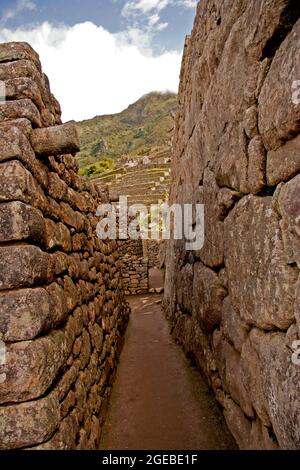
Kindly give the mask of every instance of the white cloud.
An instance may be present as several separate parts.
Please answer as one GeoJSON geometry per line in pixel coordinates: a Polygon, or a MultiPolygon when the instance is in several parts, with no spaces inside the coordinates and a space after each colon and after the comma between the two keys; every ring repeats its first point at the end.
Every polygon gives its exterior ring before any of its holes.
{"type": "Polygon", "coordinates": [[[149,39],[145,33],[137,29],[132,29],[123,33],[113,34],[101,27],[89,22],[81,23],[71,27],[65,26],[56,27],[46,22],[30,30],[23,29],[11,30],[6,28],[0,31],[0,41],[28,41],[40,55],[44,71],[49,77],[53,93],[59,100],[62,106],[64,120],[74,119],[79,120],[90,118],[96,115],[119,112],[146,93],[153,91],[177,91],[181,59],[181,54],[176,51],[169,51],[157,56],[152,55],[149,39]]]}
{"type": "Polygon", "coordinates": [[[156,11],[160,11],[164,9],[170,3],[169,0],[132,0],[134,1],[129,1],[125,3],[124,7],[122,12],[123,16],[127,16],[139,14],[146,14],[154,10],[156,11]]]}
{"type": "Polygon", "coordinates": [[[178,6],[182,6],[188,8],[195,8],[197,6],[198,0],[177,0],[176,2],[178,6]]]}
{"type": "Polygon", "coordinates": [[[4,11],[0,19],[0,25],[2,26],[6,25],[7,22],[15,17],[24,11],[29,10],[31,11],[36,9],[36,6],[34,2],[30,0],[18,0],[15,4],[15,6],[7,9],[5,10],[4,11]]]}
{"type": "Polygon", "coordinates": [[[199,0],[130,0],[125,3],[122,12],[123,16],[127,17],[132,16],[143,15],[148,14],[154,11],[159,12],[163,10],[168,6],[181,6],[187,8],[195,8],[199,0]]]}
{"type": "Polygon", "coordinates": [[[126,18],[134,27],[142,28],[149,33],[154,34],[168,27],[168,22],[160,22],[161,18],[160,15],[164,9],[165,9],[169,6],[173,6],[187,8],[195,8],[198,2],[197,0],[128,0],[125,4],[122,10],[122,16],[126,18]]]}

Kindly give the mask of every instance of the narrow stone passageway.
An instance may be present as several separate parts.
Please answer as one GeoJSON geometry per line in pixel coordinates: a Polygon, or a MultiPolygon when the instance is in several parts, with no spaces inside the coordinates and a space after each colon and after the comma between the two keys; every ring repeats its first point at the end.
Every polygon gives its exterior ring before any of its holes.
{"type": "Polygon", "coordinates": [[[169,334],[168,325],[161,312],[161,295],[145,295],[130,298],[132,313],[112,395],[106,423],[102,435],[101,449],[114,450],[120,449],[127,450],[154,449],[178,450],[199,449],[197,450],[235,449],[236,446],[224,423],[222,416],[211,393],[197,371],[193,369],[185,358],[182,351],[173,341],[169,334]]]}

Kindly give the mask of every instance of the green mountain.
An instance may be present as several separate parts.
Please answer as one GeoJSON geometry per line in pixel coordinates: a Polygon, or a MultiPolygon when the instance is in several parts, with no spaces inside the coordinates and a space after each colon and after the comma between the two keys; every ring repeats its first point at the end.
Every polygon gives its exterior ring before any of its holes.
{"type": "Polygon", "coordinates": [[[81,151],[77,156],[79,162],[81,174],[90,175],[94,173],[98,173],[114,167],[117,159],[124,155],[144,155],[149,153],[153,147],[163,145],[170,140],[170,133],[174,124],[174,114],[176,111],[177,99],[177,95],[172,93],[160,93],[154,92],[144,96],[125,110],[117,114],[100,116],[77,123],[79,129],[81,140],[81,151]]]}

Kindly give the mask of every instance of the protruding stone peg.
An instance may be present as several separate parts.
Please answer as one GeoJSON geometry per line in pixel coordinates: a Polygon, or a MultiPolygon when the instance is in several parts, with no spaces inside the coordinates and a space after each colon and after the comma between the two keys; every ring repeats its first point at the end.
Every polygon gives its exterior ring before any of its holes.
{"type": "Polygon", "coordinates": [[[80,143],[78,131],[74,123],[70,122],[65,124],[46,128],[35,129],[32,131],[31,140],[33,148],[38,155],[58,155],[74,153],[80,151],[80,143]]]}

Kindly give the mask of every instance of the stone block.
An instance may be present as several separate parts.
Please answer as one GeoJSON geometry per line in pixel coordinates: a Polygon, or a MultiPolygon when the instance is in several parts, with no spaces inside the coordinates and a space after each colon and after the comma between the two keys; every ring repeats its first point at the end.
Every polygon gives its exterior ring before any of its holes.
{"type": "Polygon", "coordinates": [[[300,21],[298,20],[273,58],[270,68],[263,85],[258,99],[259,105],[258,109],[259,113],[259,130],[264,141],[265,147],[269,150],[277,150],[285,142],[296,136],[300,130],[300,106],[293,103],[293,93],[297,92],[292,88],[294,80],[299,80],[300,74],[300,66],[299,43],[298,39],[300,32],[300,21]]]}
{"type": "Polygon", "coordinates": [[[0,204],[0,242],[21,241],[27,240],[39,243],[43,240],[45,229],[45,223],[41,212],[34,208],[21,202],[16,201],[7,203],[0,204]]]}
{"type": "Polygon", "coordinates": [[[31,205],[42,210],[42,211],[46,210],[47,202],[45,195],[29,171],[27,171],[21,163],[15,160],[6,162],[0,164],[0,202],[4,202],[18,200],[31,205]]]}
{"type": "Polygon", "coordinates": [[[222,321],[221,326],[222,332],[225,336],[234,346],[237,351],[241,352],[243,345],[246,340],[249,328],[248,326],[240,317],[234,310],[231,303],[230,296],[227,296],[224,300],[222,306],[222,321]]]}
{"type": "Polygon", "coordinates": [[[247,179],[248,191],[255,194],[261,191],[265,185],[266,181],[265,171],[266,163],[266,152],[264,147],[263,142],[260,136],[255,136],[250,142],[248,146],[248,160],[247,179]]]}
{"type": "Polygon", "coordinates": [[[31,401],[19,404],[11,404],[4,407],[0,407],[0,450],[14,449],[36,445],[49,439],[54,433],[59,424],[60,416],[59,409],[59,405],[56,398],[51,395],[36,401],[31,401]]]}
{"type": "Polygon", "coordinates": [[[49,256],[45,253],[41,251],[38,247],[29,245],[22,245],[18,246],[12,246],[0,247],[0,290],[34,286],[42,283],[46,283],[51,275],[51,269],[49,256]]]}
{"type": "Polygon", "coordinates": [[[75,123],[67,123],[59,126],[55,126],[47,128],[37,129],[33,130],[31,137],[31,141],[35,152],[39,155],[57,155],[73,153],[80,151],[80,146],[79,135],[75,123]]]}
{"type": "Polygon", "coordinates": [[[271,329],[275,326],[284,329],[290,326],[294,319],[294,307],[295,285],[297,278],[297,272],[293,267],[286,264],[284,249],[279,224],[279,218],[273,207],[271,197],[260,198],[255,196],[245,196],[234,208],[225,221],[225,262],[228,274],[228,284],[233,308],[246,322],[264,329],[271,329]]]}
{"type": "Polygon", "coordinates": [[[28,43],[24,42],[10,42],[8,43],[2,43],[0,46],[0,62],[7,62],[11,61],[22,60],[22,59],[32,61],[36,66],[38,70],[41,70],[41,66],[38,54],[34,50],[28,43]]]}
{"type": "Polygon", "coordinates": [[[299,150],[300,146],[300,135],[282,145],[278,149],[269,151],[267,157],[267,179],[268,185],[273,186],[283,181],[285,181],[300,171],[300,154],[299,150]]]}
{"type": "Polygon", "coordinates": [[[7,101],[1,104],[0,111],[0,121],[5,121],[13,119],[22,118],[26,118],[31,122],[33,127],[41,127],[42,123],[41,122],[41,117],[39,112],[37,108],[33,102],[29,99],[21,99],[16,101],[7,101]]]}
{"type": "Polygon", "coordinates": [[[221,320],[222,304],[223,300],[226,295],[226,291],[220,283],[218,276],[215,272],[205,266],[201,263],[196,263],[194,266],[193,289],[192,294],[193,310],[193,314],[198,322],[202,330],[207,333],[211,332],[220,324],[221,320]]]}
{"type": "Polygon", "coordinates": [[[280,222],[287,263],[297,263],[299,269],[300,267],[300,207],[299,203],[300,191],[300,175],[298,175],[287,183],[281,186],[278,196],[277,201],[278,210],[283,219],[280,222]]]}
{"type": "Polygon", "coordinates": [[[3,367],[6,376],[6,380],[0,384],[0,403],[19,402],[31,400],[40,397],[50,386],[64,364],[68,357],[72,348],[73,333],[67,327],[63,330],[58,330],[53,332],[46,336],[29,341],[7,344],[6,363],[3,367]]]}
{"type": "Polygon", "coordinates": [[[280,448],[288,450],[295,450],[300,448],[300,430],[299,426],[300,418],[299,389],[300,371],[300,367],[292,361],[292,354],[291,345],[286,345],[285,335],[281,333],[269,333],[267,335],[255,330],[251,336],[252,343],[257,350],[261,364],[261,374],[263,386],[263,392],[266,398],[270,414],[272,425],[279,444],[280,448]]]}
{"type": "Polygon", "coordinates": [[[36,288],[34,289],[24,289],[0,294],[0,309],[1,313],[0,322],[0,335],[4,341],[10,342],[32,340],[41,333],[50,321],[50,301],[49,296],[46,290],[42,288],[36,288]]]}
{"type": "Polygon", "coordinates": [[[41,111],[45,108],[39,87],[35,80],[35,79],[27,77],[18,77],[5,80],[6,92],[6,99],[16,101],[14,100],[28,99],[32,101],[37,108],[41,111]]]}

